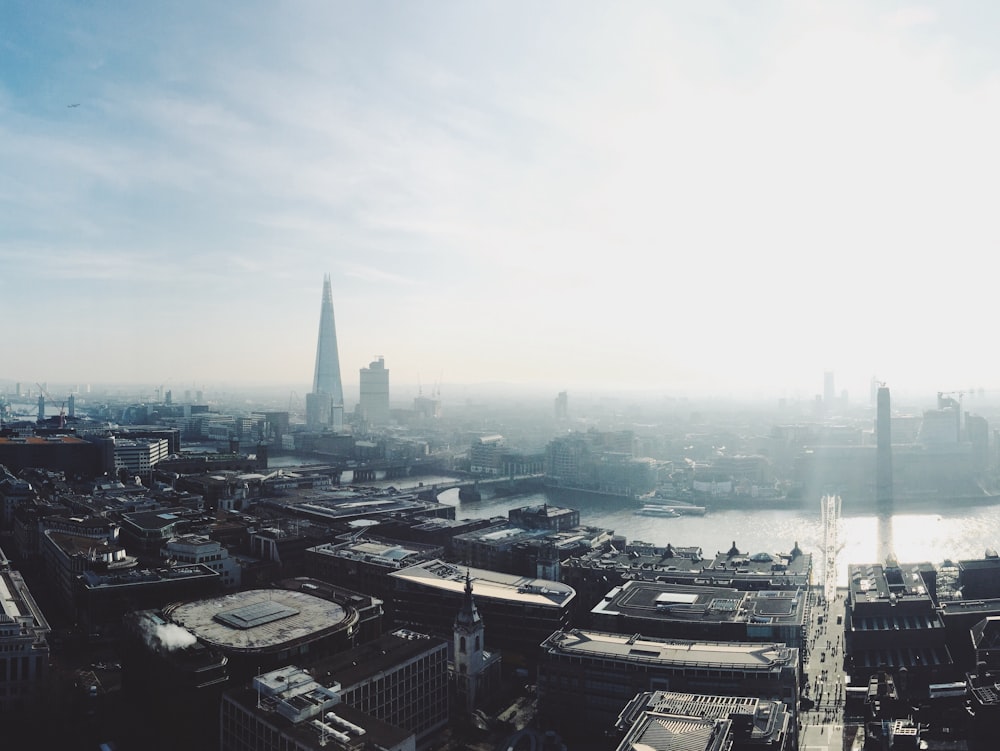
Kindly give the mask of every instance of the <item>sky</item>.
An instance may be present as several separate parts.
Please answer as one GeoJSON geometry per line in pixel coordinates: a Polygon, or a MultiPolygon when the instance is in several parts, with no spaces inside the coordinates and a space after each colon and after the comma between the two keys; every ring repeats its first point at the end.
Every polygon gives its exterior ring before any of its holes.
{"type": "Polygon", "coordinates": [[[838,388],[865,395],[872,377],[915,391],[1000,387],[993,336],[1000,185],[1000,7],[994,3],[453,1],[88,3],[8,0],[0,15],[0,381],[202,384],[311,384],[324,273],[331,274],[344,383],[356,383],[358,369],[382,354],[394,384],[503,382],[561,389],[629,389],[808,396],[823,391],[823,371],[834,370],[838,388]]]}

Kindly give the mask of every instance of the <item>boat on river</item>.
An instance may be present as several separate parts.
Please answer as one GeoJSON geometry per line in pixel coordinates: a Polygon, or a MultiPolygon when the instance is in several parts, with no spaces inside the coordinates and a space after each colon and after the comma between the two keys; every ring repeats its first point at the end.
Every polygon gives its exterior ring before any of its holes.
{"type": "Polygon", "coordinates": [[[672,511],[676,516],[685,515],[704,515],[706,512],[706,506],[694,504],[682,501],[659,499],[650,499],[644,502],[644,506],[654,506],[657,508],[672,511]]]}
{"type": "Polygon", "coordinates": [[[672,518],[680,517],[681,515],[669,507],[659,504],[645,504],[635,512],[638,515],[652,516],[672,518]]]}

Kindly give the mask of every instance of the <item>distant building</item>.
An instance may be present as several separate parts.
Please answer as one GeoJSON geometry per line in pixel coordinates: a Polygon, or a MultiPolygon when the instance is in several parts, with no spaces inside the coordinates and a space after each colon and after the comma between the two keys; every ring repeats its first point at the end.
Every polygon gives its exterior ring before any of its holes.
{"type": "Polygon", "coordinates": [[[367,368],[360,369],[360,394],[359,407],[362,417],[369,427],[383,427],[389,423],[389,371],[385,366],[383,357],[379,356],[376,360],[372,361],[367,368]]]}
{"type": "Polygon", "coordinates": [[[309,430],[320,430],[328,428],[339,432],[343,427],[343,412],[344,404],[330,276],[326,275],[324,280],[314,376],[313,389],[306,397],[307,426],[309,430]]]}
{"type": "Polygon", "coordinates": [[[470,447],[469,452],[470,472],[479,475],[496,475],[500,474],[501,457],[506,447],[506,443],[504,437],[498,434],[479,436],[470,447]]]}
{"type": "Polygon", "coordinates": [[[557,489],[561,488],[605,495],[632,497],[652,491],[656,487],[657,473],[655,464],[651,459],[635,458],[633,454],[634,435],[630,431],[608,432],[590,431],[586,433],[574,433],[554,439],[546,446],[544,466],[547,486],[557,489]]]}
{"type": "Polygon", "coordinates": [[[16,474],[26,468],[39,468],[64,471],[68,476],[77,475],[90,478],[113,472],[115,467],[113,439],[100,437],[86,439],[71,435],[50,435],[14,436],[0,435],[0,463],[16,474]]]}
{"type": "Polygon", "coordinates": [[[136,438],[138,439],[116,439],[115,444],[115,472],[125,472],[131,477],[136,477],[148,478],[156,464],[169,456],[169,442],[165,439],[136,438]]]}
{"type": "Polygon", "coordinates": [[[568,395],[566,391],[561,391],[557,396],[555,400],[555,407],[554,412],[556,420],[566,420],[568,417],[568,395]]]}
{"type": "Polygon", "coordinates": [[[574,528],[580,526],[580,514],[578,510],[545,504],[521,507],[508,510],[508,517],[511,524],[528,529],[542,529],[558,531],[574,528]]]}
{"type": "Polygon", "coordinates": [[[524,576],[537,576],[538,559],[547,555],[549,548],[553,548],[556,556],[560,559],[602,548],[612,540],[613,530],[582,526],[558,531],[536,528],[523,529],[510,523],[506,523],[454,536],[452,543],[453,555],[465,564],[480,568],[524,576]]]}

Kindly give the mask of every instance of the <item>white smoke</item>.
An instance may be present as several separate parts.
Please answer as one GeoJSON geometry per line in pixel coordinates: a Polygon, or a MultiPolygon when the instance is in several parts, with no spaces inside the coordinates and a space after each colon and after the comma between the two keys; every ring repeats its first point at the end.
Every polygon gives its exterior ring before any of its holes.
{"type": "Polygon", "coordinates": [[[197,643],[196,637],[190,632],[177,624],[169,623],[159,623],[148,618],[142,618],[139,623],[144,640],[151,649],[157,651],[171,651],[188,647],[197,643]]]}
{"type": "Polygon", "coordinates": [[[188,647],[194,645],[197,641],[196,637],[190,632],[182,627],[172,623],[158,625],[155,632],[155,636],[164,649],[171,651],[188,647]]]}

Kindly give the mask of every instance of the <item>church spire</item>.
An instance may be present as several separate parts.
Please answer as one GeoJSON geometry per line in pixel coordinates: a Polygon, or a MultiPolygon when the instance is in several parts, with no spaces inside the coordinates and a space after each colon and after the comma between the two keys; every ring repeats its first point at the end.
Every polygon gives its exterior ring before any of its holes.
{"type": "Polygon", "coordinates": [[[463,602],[462,607],[456,617],[455,622],[455,629],[469,631],[482,627],[482,620],[479,614],[474,601],[472,585],[470,574],[467,569],[463,602]]]}

